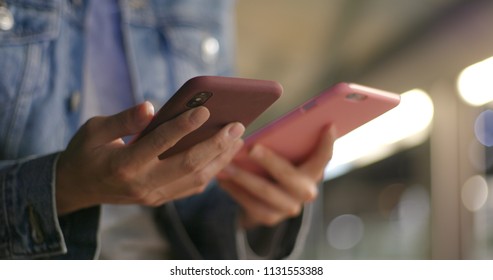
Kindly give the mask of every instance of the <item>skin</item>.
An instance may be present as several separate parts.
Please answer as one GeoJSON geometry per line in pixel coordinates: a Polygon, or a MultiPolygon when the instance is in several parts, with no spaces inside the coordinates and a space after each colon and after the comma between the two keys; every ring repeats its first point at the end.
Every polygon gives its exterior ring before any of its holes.
{"type": "Polygon", "coordinates": [[[195,108],[160,126],[134,143],[126,145],[121,137],[136,134],[144,129],[153,117],[154,111],[150,103],[146,102],[113,116],[92,118],[81,127],[69,144],[66,150],[61,153],[57,166],[57,209],[60,216],[84,208],[101,204],[138,204],[150,206],[157,206],[171,200],[202,192],[210,180],[229,163],[234,155],[243,145],[241,138],[245,128],[239,123],[231,123],[211,138],[184,152],[164,160],[159,160],[158,155],[170,148],[180,139],[204,123],[209,118],[209,111],[204,107],[195,108]]]}
{"type": "Polygon", "coordinates": [[[243,212],[240,220],[243,227],[250,228],[260,225],[273,226],[288,218],[299,216],[304,203],[312,201],[318,196],[317,184],[322,179],[325,166],[331,158],[336,134],[335,127],[325,129],[317,147],[313,153],[306,161],[296,166],[267,148],[257,145],[250,150],[249,155],[252,159],[269,172],[271,178],[267,179],[245,171],[231,164],[219,176],[222,187],[242,206],[243,212]]]}
{"type": "Polygon", "coordinates": [[[316,150],[303,164],[295,166],[262,146],[256,146],[249,152],[252,159],[269,171],[273,180],[268,180],[242,170],[231,164],[231,160],[243,145],[242,135],[245,129],[241,123],[230,123],[211,138],[195,146],[184,152],[163,160],[158,160],[158,155],[170,148],[182,137],[201,126],[209,118],[209,111],[204,107],[195,108],[160,126],[136,142],[129,144],[123,142],[122,137],[137,134],[145,128],[155,114],[151,103],[146,102],[115,115],[90,119],[79,130],[69,144],[66,150],[61,153],[57,165],[56,197],[58,214],[63,215],[84,208],[101,204],[137,204],[149,206],[158,206],[170,201],[202,192],[210,181],[217,176],[221,186],[242,206],[241,224],[246,228],[262,225],[273,226],[287,218],[299,215],[304,203],[315,199],[317,195],[317,184],[320,180],[325,166],[332,156],[332,146],[335,138],[334,129],[326,129],[316,150]]]}

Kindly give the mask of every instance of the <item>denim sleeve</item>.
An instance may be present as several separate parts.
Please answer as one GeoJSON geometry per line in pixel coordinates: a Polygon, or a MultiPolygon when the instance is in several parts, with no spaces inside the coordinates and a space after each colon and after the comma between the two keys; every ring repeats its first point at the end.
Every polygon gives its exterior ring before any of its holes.
{"type": "Polygon", "coordinates": [[[66,216],[59,219],[57,216],[55,200],[55,170],[58,154],[53,154],[45,156],[10,162],[0,162],[0,259],[24,259],[57,258],[64,254],[71,258],[93,258],[96,246],[96,234],[99,215],[98,208],[87,209],[66,216]],[[74,219],[80,222],[74,224],[74,219]],[[83,251],[77,250],[84,247],[83,251]]]}

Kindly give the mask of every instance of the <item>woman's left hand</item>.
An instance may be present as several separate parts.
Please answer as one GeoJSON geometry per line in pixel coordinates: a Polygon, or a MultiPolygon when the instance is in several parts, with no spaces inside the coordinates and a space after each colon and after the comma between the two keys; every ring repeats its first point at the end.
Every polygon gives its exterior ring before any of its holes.
{"type": "Polygon", "coordinates": [[[305,202],[313,201],[317,197],[318,191],[318,183],[322,178],[325,167],[332,156],[333,146],[335,139],[335,128],[327,128],[322,134],[319,144],[306,161],[296,166],[267,148],[259,145],[254,146],[249,153],[250,157],[267,171],[272,178],[268,179],[241,169],[231,163],[218,177],[221,187],[229,193],[239,204],[242,208],[241,225],[246,229],[261,225],[268,226],[273,226],[289,218],[298,216],[301,212],[305,202]]]}

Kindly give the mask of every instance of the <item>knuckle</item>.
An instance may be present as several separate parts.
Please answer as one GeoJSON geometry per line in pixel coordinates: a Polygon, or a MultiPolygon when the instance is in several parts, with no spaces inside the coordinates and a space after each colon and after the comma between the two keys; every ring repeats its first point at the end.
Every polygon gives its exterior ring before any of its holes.
{"type": "Polygon", "coordinates": [[[225,139],[224,136],[220,136],[213,138],[213,145],[216,149],[221,151],[226,150],[228,149],[232,142],[225,139]]]}
{"type": "Polygon", "coordinates": [[[192,173],[197,172],[200,168],[199,162],[198,161],[196,157],[191,151],[187,151],[185,154],[181,163],[183,170],[188,173],[192,173]]]}
{"type": "Polygon", "coordinates": [[[110,172],[111,176],[115,181],[125,183],[129,183],[133,181],[135,176],[135,175],[132,169],[126,164],[122,164],[118,162],[113,162],[110,166],[110,172]]]}
{"type": "Polygon", "coordinates": [[[100,121],[101,117],[93,117],[89,119],[82,125],[80,130],[79,131],[79,135],[83,138],[87,138],[95,133],[99,131],[100,127],[100,121]]]}
{"type": "Polygon", "coordinates": [[[118,126],[124,131],[128,133],[133,133],[135,132],[135,128],[133,126],[131,121],[131,117],[127,114],[125,114],[120,117],[114,119],[116,121],[118,126]]]}
{"type": "Polygon", "coordinates": [[[178,129],[180,131],[186,132],[184,133],[190,132],[197,128],[197,124],[196,126],[193,122],[192,123],[186,115],[182,114],[172,121],[173,123],[172,125],[178,129]]]}
{"type": "Polygon", "coordinates": [[[207,185],[211,178],[210,177],[205,171],[200,171],[202,172],[196,172],[194,175],[194,186],[201,188],[205,188],[206,184],[207,185]]]}
{"type": "Polygon", "coordinates": [[[113,164],[110,168],[110,175],[111,181],[115,182],[117,185],[121,186],[122,194],[128,198],[141,204],[145,204],[149,202],[147,202],[149,191],[144,186],[137,178],[136,172],[129,165],[121,164],[113,164]]]}
{"type": "Polygon", "coordinates": [[[161,128],[155,129],[153,136],[153,137],[150,138],[149,144],[151,149],[155,150],[159,150],[166,149],[166,147],[171,147],[175,145],[178,140],[179,139],[172,139],[166,130],[162,129],[163,128],[161,128]]]}
{"type": "Polygon", "coordinates": [[[194,189],[194,193],[197,194],[203,193],[207,187],[210,180],[211,180],[211,176],[205,172],[203,170],[202,172],[198,172],[195,174],[193,176],[192,188],[194,189]]]}
{"type": "Polygon", "coordinates": [[[85,122],[83,126],[82,126],[84,130],[90,131],[94,131],[98,129],[101,117],[92,117],[85,122]]]}

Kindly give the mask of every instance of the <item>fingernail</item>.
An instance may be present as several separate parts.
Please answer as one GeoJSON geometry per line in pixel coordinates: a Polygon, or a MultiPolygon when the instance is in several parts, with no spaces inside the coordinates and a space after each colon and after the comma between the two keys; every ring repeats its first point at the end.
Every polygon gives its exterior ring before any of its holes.
{"type": "Polygon", "coordinates": [[[210,114],[208,109],[204,107],[198,107],[193,109],[189,118],[189,119],[193,124],[197,124],[199,125],[204,123],[208,119],[210,114]]]}
{"type": "Polygon", "coordinates": [[[146,116],[154,116],[154,107],[152,103],[148,101],[143,102],[146,116]]]}
{"type": "Polygon", "coordinates": [[[137,110],[135,114],[136,116],[137,124],[140,125],[147,125],[154,115],[154,109],[153,105],[150,102],[146,101],[145,102],[137,106],[137,110]]]}
{"type": "Polygon", "coordinates": [[[317,186],[313,186],[315,187],[311,188],[308,199],[308,201],[312,201],[316,199],[318,195],[318,190],[317,186]]]}
{"type": "Polygon", "coordinates": [[[234,123],[236,124],[231,125],[228,130],[228,134],[231,139],[236,139],[240,138],[243,134],[245,130],[244,126],[243,125],[239,123],[234,123]]]}

